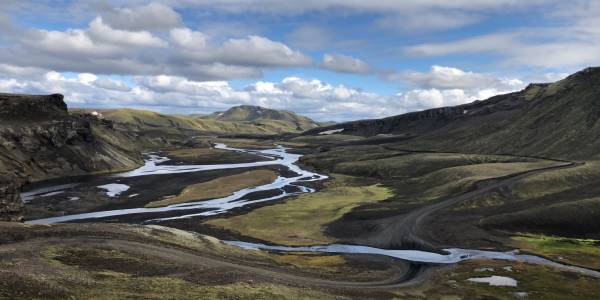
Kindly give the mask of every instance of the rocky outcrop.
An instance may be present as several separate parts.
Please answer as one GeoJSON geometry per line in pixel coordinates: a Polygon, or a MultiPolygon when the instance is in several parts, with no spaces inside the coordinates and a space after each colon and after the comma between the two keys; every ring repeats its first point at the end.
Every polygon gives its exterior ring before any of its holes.
{"type": "Polygon", "coordinates": [[[0,118],[7,119],[26,119],[24,120],[39,119],[62,118],[68,116],[67,104],[63,101],[63,95],[59,94],[55,94],[46,96],[38,95],[21,95],[0,93],[0,118]]]}
{"type": "Polygon", "coordinates": [[[23,207],[19,192],[20,182],[16,182],[15,178],[10,178],[0,177],[0,221],[22,221],[21,211],[23,207]]]}
{"type": "Polygon", "coordinates": [[[19,220],[19,212],[22,205],[18,192],[23,184],[58,177],[84,175],[90,173],[119,171],[134,168],[143,162],[134,136],[114,129],[111,122],[88,115],[70,115],[61,95],[37,96],[0,94],[0,220],[19,220]]]}

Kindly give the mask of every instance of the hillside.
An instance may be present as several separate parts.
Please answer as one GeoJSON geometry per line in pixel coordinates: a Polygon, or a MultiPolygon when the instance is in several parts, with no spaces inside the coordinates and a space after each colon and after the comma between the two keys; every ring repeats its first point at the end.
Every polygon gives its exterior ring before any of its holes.
{"type": "Polygon", "coordinates": [[[308,131],[305,135],[315,135],[319,132],[342,129],[345,135],[373,136],[381,134],[390,134],[404,137],[402,144],[416,149],[484,153],[504,153],[578,159],[597,156],[600,148],[600,88],[600,68],[588,68],[557,82],[548,84],[532,84],[522,91],[493,97],[489,99],[459,106],[438,108],[375,120],[367,120],[344,123],[308,131]]]}
{"type": "Polygon", "coordinates": [[[18,220],[21,204],[19,193],[20,187],[26,183],[67,176],[74,176],[100,172],[108,172],[133,168],[143,162],[134,137],[123,132],[114,129],[111,122],[98,119],[89,115],[69,115],[62,95],[57,94],[46,96],[0,94],[0,220],[18,220]]]}
{"type": "Polygon", "coordinates": [[[289,111],[269,109],[258,106],[241,105],[239,106],[233,107],[223,112],[217,112],[202,118],[230,122],[239,122],[255,124],[259,126],[280,126],[289,132],[303,131],[315,128],[321,125],[307,117],[301,116],[289,111]]]}
{"type": "Polygon", "coordinates": [[[89,113],[95,111],[101,113],[103,118],[113,121],[119,126],[138,131],[158,131],[168,134],[202,133],[209,134],[261,134],[268,135],[272,134],[300,132],[320,126],[308,118],[285,111],[280,111],[251,106],[238,106],[221,113],[215,113],[205,116],[195,114],[187,115],[168,115],[150,111],[125,108],[121,109],[97,109],[75,110],[89,113]]]}

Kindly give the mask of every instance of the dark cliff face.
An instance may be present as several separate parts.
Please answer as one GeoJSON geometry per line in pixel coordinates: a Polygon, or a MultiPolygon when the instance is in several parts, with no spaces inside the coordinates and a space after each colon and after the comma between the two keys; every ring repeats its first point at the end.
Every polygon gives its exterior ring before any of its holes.
{"type": "Polygon", "coordinates": [[[0,93],[0,118],[7,119],[39,119],[60,118],[68,116],[67,106],[63,99],[63,95],[55,94],[46,96],[38,95],[21,95],[0,93]]]}
{"type": "Polygon", "coordinates": [[[135,144],[134,138],[126,133],[113,129],[111,123],[84,115],[70,115],[61,95],[37,96],[0,94],[0,220],[18,221],[22,205],[19,195],[20,188],[27,183],[58,177],[82,175],[92,172],[107,172],[130,169],[142,163],[141,155],[135,144]]]}

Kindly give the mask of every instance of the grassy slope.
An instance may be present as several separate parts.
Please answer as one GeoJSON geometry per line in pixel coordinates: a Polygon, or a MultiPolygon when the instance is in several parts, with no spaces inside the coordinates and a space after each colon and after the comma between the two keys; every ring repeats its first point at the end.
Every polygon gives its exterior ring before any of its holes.
{"type": "Polygon", "coordinates": [[[168,157],[191,164],[224,164],[237,163],[254,162],[263,160],[263,158],[253,154],[210,148],[209,149],[207,144],[207,148],[181,148],[167,149],[163,150],[168,157]]]}
{"type": "MultiPolygon", "coordinates": [[[[250,121],[230,119],[221,119],[205,117],[200,117],[193,115],[168,115],[145,110],[131,109],[126,108],[122,109],[114,109],[96,110],[102,113],[105,118],[118,123],[123,123],[138,129],[145,130],[153,130],[160,129],[171,133],[175,133],[180,130],[190,130],[211,133],[250,134],[274,134],[286,132],[298,132],[315,127],[317,123],[305,117],[300,116],[287,112],[288,117],[280,119],[260,118],[254,119],[250,121]]],[[[84,110],[88,112],[93,110],[84,110]]]]}
{"type": "Polygon", "coordinates": [[[556,261],[560,261],[565,263],[587,267],[589,268],[600,269],[600,241],[588,239],[572,239],[560,237],[539,235],[521,235],[513,237],[514,245],[520,249],[539,255],[547,257],[556,261]]]}
{"type": "Polygon", "coordinates": [[[210,199],[226,197],[241,189],[267,184],[272,182],[277,178],[277,174],[270,170],[254,170],[235,175],[222,177],[209,181],[188,186],[178,195],[173,197],[148,203],[145,207],[160,207],[194,201],[200,201],[210,199]]]}
{"type": "MultiPolygon", "coordinates": [[[[97,225],[67,225],[36,227],[11,223],[0,240],[0,247],[5,247],[0,258],[0,299],[119,299],[132,298],[155,299],[338,299],[344,298],[308,288],[287,286],[283,284],[258,279],[254,274],[245,274],[241,271],[200,261],[189,262],[182,258],[155,253],[145,247],[125,248],[117,242],[121,239],[142,242],[146,245],[164,247],[165,253],[172,249],[185,249],[190,253],[195,253],[237,261],[253,262],[268,266],[284,265],[278,256],[256,251],[245,251],[236,247],[227,246],[210,237],[191,234],[183,231],[157,226],[97,225]],[[18,248],[20,242],[39,235],[47,237],[60,236],[59,241],[50,242],[46,245],[26,249],[18,248]],[[84,239],[94,236],[113,236],[106,243],[88,243],[84,239]],[[71,241],[82,236],[81,243],[71,241]],[[7,243],[15,243],[14,246],[6,246],[7,243]]],[[[290,264],[288,268],[296,268],[290,264]]]]}
{"type": "Polygon", "coordinates": [[[528,294],[524,299],[554,300],[563,299],[596,299],[598,290],[597,286],[600,280],[593,278],[556,270],[552,268],[521,263],[500,261],[474,260],[463,262],[444,272],[439,272],[422,285],[415,287],[401,290],[397,292],[398,298],[403,299],[433,299],[437,300],[460,299],[522,299],[515,294],[519,292],[528,294]],[[517,280],[517,287],[499,286],[491,286],[486,283],[469,282],[468,278],[481,278],[490,276],[503,276],[517,280]]]}
{"type": "Polygon", "coordinates": [[[246,122],[256,124],[260,126],[278,126],[286,129],[287,132],[300,132],[318,127],[320,124],[306,117],[284,110],[277,110],[254,106],[241,106],[233,107],[224,112],[217,112],[202,118],[205,119],[210,119],[228,122],[246,122]]]}
{"type": "MultiPolygon", "coordinates": [[[[411,202],[418,203],[440,199],[468,191],[479,181],[552,165],[555,162],[507,156],[442,153],[410,153],[374,146],[354,146],[333,149],[329,151],[304,157],[302,162],[332,172],[355,176],[372,177],[394,188],[396,196],[392,198],[404,203],[411,202]]],[[[386,201],[386,205],[393,204],[386,201]]]]}
{"type": "Polygon", "coordinates": [[[339,218],[358,205],[380,201],[388,198],[392,195],[388,189],[378,185],[362,186],[349,186],[344,181],[344,176],[338,176],[335,182],[321,191],[311,194],[306,194],[289,200],[283,203],[256,209],[247,214],[224,219],[215,219],[207,221],[208,224],[228,229],[245,235],[280,244],[295,245],[302,245],[321,244],[333,242],[331,238],[324,235],[322,226],[339,218]]]}

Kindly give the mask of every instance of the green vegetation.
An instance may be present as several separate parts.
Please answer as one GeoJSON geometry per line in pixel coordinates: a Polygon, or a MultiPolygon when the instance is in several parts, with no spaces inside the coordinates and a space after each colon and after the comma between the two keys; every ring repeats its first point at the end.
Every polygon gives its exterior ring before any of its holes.
{"type": "Polygon", "coordinates": [[[212,180],[188,186],[178,195],[173,197],[149,203],[145,207],[158,207],[194,201],[200,201],[210,199],[226,197],[241,189],[264,185],[272,182],[277,178],[277,174],[273,171],[269,170],[254,170],[235,175],[222,177],[212,180]]]}
{"type": "Polygon", "coordinates": [[[166,277],[135,277],[118,274],[105,273],[100,275],[105,277],[101,285],[93,289],[81,290],[78,294],[84,299],[117,299],[132,298],[155,299],[232,299],[247,300],[262,299],[266,300],[275,299],[345,299],[342,297],[337,297],[309,289],[303,288],[294,288],[276,284],[261,284],[237,283],[233,284],[204,286],[187,282],[183,280],[166,277]]]}
{"type": "Polygon", "coordinates": [[[237,163],[254,162],[264,160],[265,158],[252,154],[218,149],[210,148],[178,148],[172,149],[164,150],[167,156],[179,160],[185,161],[192,164],[212,164],[237,163]]]}
{"type": "Polygon", "coordinates": [[[329,278],[365,281],[386,279],[398,272],[395,268],[367,265],[363,264],[357,267],[341,256],[311,253],[276,254],[259,251],[249,251],[222,243],[214,238],[162,226],[136,226],[120,224],[69,224],[50,226],[30,226],[19,224],[5,225],[0,245],[0,299],[117,299],[132,298],[155,299],[346,299],[346,297],[333,295],[327,289],[309,288],[310,282],[300,278],[329,278]],[[299,275],[299,281],[277,277],[277,270],[299,275]],[[242,266],[261,266],[257,269],[247,270],[242,266]],[[35,243],[38,247],[31,247],[31,242],[35,243]]]}
{"type": "Polygon", "coordinates": [[[273,140],[263,139],[238,138],[215,138],[210,140],[219,143],[223,143],[230,147],[236,148],[251,149],[271,149],[276,147],[273,140]]]}
{"type": "Polygon", "coordinates": [[[212,219],[205,223],[264,240],[279,244],[294,245],[305,245],[329,243],[335,241],[323,233],[323,226],[339,218],[354,208],[360,205],[384,200],[392,196],[390,190],[380,185],[360,186],[350,186],[343,183],[344,178],[335,179],[342,181],[313,194],[305,194],[282,203],[253,210],[249,214],[222,219],[212,219]]]}
{"type": "MultiPolygon", "coordinates": [[[[488,179],[506,176],[529,170],[557,165],[557,162],[509,156],[442,153],[413,153],[375,145],[337,147],[328,151],[306,156],[302,161],[319,169],[324,169],[333,172],[356,176],[376,178],[387,186],[393,187],[396,195],[392,200],[403,203],[421,203],[460,194],[468,191],[474,187],[477,182],[488,179]]],[[[390,204],[386,202],[386,210],[390,204]]]]}
{"type": "Polygon", "coordinates": [[[306,143],[310,144],[319,143],[332,144],[340,142],[357,141],[364,139],[363,137],[350,135],[338,134],[333,134],[331,135],[319,135],[311,136],[309,135],[305,136],[301,136],[290,139],[290,141],[300,143],[306,143]]]}
{"type": "Polygon", "coordinates": [[[172,134],[184,133],[188,131],[224,134],[261,134],[265,135],[294,132],[300,132],[317,127],[319,123],[313,121],[306,117],[300,116],[290,112],[265,109],[256,110],[243,106],[233,108],[222,114],[218,113],[206,116],[190,115],[167,115],[151,111],[125,108],[121,109],[88,109],[84,110],[78,109],[72,111],[77,112],[88,112],[97,111],[105,118],[112,121],[129,130],[146,131],[150,132],[157,131],[172,134]],[[257,111],[263,111],[258,115],[257,111]]]}
{"type": "Polygon", "coordinates": [[[600,279],[557,270],[550,267],[513,262],[482,260],[473,260],[460,263],[454,267],[443,270],[435,275],[422,285],[401,290],[395,293],[402,299],[508,299],[519,299],[517,292],[527,293],[525,299],[540,299],[547,300],[570,299],[595,299],[597,296],[600,279]],[[503,276],[517,280],[518,287],[493,286],[483,283],[468,282],[468,278],[486,277],[491,276],[503,276]]]}
{"type": "Polygon", "coordinates": [[[498,163],[506,163],[520,161],[529,161],[525,159],[520,160],[513,157],[463,154],[439,153],[417,153],[415,154],[406,154],[388,158],[345,162],[336,165],[333,169],[334,172],[358,176],[363,176],[385,178],[412,178],[443,169],[464,165],[468,165],[498,163]]]}
{"type": "Polygon", "coordinates": [[[522,250],[546,257],[559,262],[571,264],[594,269],[600,269],[600,241],[588,239],[577,239],[561,237],[538,235],[520,235],[512,238],[515,242],[515,246],[522,250]]]}
{"type": "Polygon", "coordinates": [[[447,168],[429,173],[426,175],[412,179],[407,181],[406,194],[410,195],[414,202],[418,202],[429,201],[463,193],[468,191],[474,187],[476,183],[484,180],[506,176],[526,171],[550,166],[554,164],[553,162],[542,161],[540,162],[525,162],[503,163],[485,163],[453,167],[447,168]]]}
{"type": "Polygon", "coordinates": [[[515,184],[512,188],[515,194],[515,199],[527,199],[536,198],[552,194],[555,194],[569,190],[579,188],[590,183],[595,183],[600,182],[600,161],[588,161],[583,165],[572,168],[557,170],[535,175],[524,179],[515,184]]]}
{"type": "Polygon", "coordinates": [[[201,118],[229,122],[248,122],[264,127],[276,127],[285,128],[284,132],[299,132],[318,127],[320,124],[306,117],[295,114],[295,113],[283,110],[277,110],[254,106],[244,105],[233,107],[224,112],[217,112],[201,118]]]}

